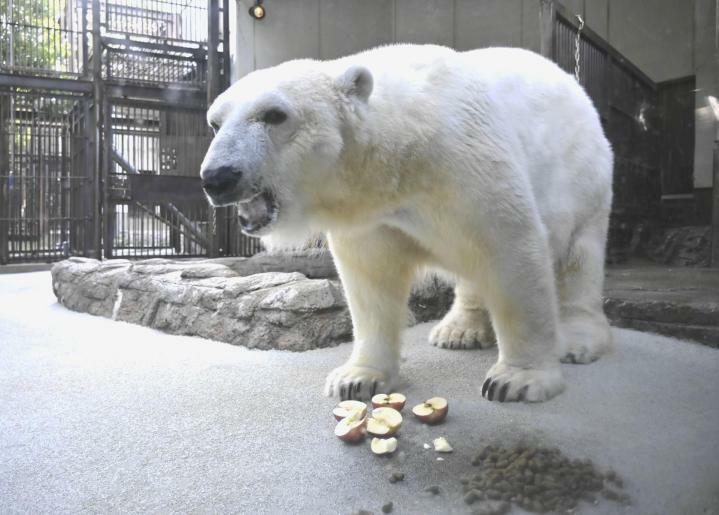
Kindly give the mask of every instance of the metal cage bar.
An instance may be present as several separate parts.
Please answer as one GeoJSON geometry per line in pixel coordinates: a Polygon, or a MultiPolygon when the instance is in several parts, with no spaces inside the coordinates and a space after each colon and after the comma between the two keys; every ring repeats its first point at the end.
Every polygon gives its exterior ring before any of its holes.
{"type": "Polygon", "coordinates": [[[218,0],[7,0],[0,13],[0,263],[23,261],[51,261],[71,255],[118,257],[249,255],[261,249],[258,241],[241,235],[233,208],[213,210],[202,196],[198,171],[211,137],[203,116],[209,102],[229,84],[229,1],[218,0]]]}
{"type": "Polygon", "coordinates": [[[55,92],[42,92],[14,89],[0,92],[0,144],[3,150],[0,165],[0,262],[50,261],[73,255],[87,255],[92,246],[92,222],[90,197],[92,179],[87,168],[88,136],[87,130],[89,101],[86,96],[55,92]]]}

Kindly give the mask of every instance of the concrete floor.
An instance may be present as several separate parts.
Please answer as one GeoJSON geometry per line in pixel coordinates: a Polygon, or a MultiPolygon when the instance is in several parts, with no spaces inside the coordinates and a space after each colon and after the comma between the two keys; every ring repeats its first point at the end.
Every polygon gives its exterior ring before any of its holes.
{"type": "Polygon", "coordinates": [[[477,392],[485,373],[496,357],[496,351],[445,351],[426,344],[430,324],[418,325],[405,333],[404,391],[412,404],[435,394],[450,399],[450,415],[444,425],[429,428],[407,418],[400,434],[400,451],[390,459],[371,455],[367,444],[348,446],[333,437],[332,400],[320,396],[324,375],[348,356],[350,346],[293,354],[276,351],[255,351],[195,338],[171,336],[144,328],[68,311],[54,302],[48,272],[0,276],[0,513],[169,513],[277,513],[348,514],[362,508],[379,514],[382,503],[393,500],[396,514],[469,513],[462,501],[459,477],[472,470],[470,460],[474,450],[489,442],[510,445],[522,440],[561,448],[569,457],[590,458],[602,469],[612,467],[625,479],[626,490],[635,501],[626,511],[608,500],[596,506],[580,504],[580,513],[719,514],[719,350],[635,331],[615,330],[615,352],[590,366],[563,365],[569,387],[561,396],[545,404],[494,404],[481,399],[477,392]],[[441,461],[421,444],[445,435],[456,451],[441,461]],[[405,471],[406,481],[392,485],[385,478],[393,470],[405,471]],[[423,487],[435,484],[443,489],[437,498],[419,494],[423,487]]]}

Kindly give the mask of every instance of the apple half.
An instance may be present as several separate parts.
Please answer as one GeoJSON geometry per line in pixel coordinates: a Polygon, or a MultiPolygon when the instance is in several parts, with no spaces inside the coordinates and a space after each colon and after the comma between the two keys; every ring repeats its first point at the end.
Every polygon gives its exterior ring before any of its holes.
{"type": "Polygon", "coordinates": [[[365,436],[365,428],[367,421],[366,415],[360,411],[362,410],[356,410],[338,422],[335,428],[335,435],[341,440],[345,442],[352,443],[357,442],[365,436]]]}
{"type": "Polygon", "coordinates": [[[374,436],[381,437],[388,437],[394,435],[401,426],[403,419],[401,414],[395,409],[387,407],[381,407],[373,410],[367,420],[366,428],[368,433],[374,436]]]}
{"type": "Polygon", "coordinates": [[[364,418],[367,412],[367,405],[363,402],[355,400],[346,400],[340,402],[333,410],[333,414],[336,420],[339,421],[347,417],[356,411],[361,411],[361,418],[364,418]]]}
{"type": "Polygon", "coordinates": [[[371,440],[370,446],[373,453],[378,455],[391,454],[396,450],[397,446],[397,439],[393,437],[389,438],[378,438],[376,437],[371,440]]]}
{"type": "Polygon", "coordinates": [[[448,411],[448,403],[446,399],[441,397],[433,397],[420,404],[416,405],[412,409],[413,414],[421,421],[428,424],[436,424],[441,422],[446,418],[448,411]]]}
{"type": "Polygon", "coordinates": [[[373,408],[388,407],[392,408],[398,411],[401,411],[405,405],[406,401],[406,397],[400,393],[391,393],[389,394],[378,394],[372,397],[371,402],[373,408]]]}

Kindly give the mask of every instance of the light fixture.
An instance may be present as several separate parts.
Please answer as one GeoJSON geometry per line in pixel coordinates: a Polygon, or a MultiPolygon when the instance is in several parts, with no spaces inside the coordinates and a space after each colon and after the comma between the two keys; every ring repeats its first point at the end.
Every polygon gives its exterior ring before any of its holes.
{"type": "Polygon", "coordinates": [[[251,17],[257,20],[261,20],[265,18],[266,11],[263,5],[263,0],[256,0],[255,5],[249,8],[249,13],[251,17]]]}

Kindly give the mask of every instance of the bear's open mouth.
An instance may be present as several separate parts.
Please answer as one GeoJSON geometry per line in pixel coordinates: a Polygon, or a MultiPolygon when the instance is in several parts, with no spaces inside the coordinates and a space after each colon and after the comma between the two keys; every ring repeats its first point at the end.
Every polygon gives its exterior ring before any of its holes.
{"type": "Polygon", "coordinates": [[[258,235],[264,229],[276,221],[278,212],[278,206],[273,193],[268,190],[263,190],[247,200],[236,203],[239,216],[240,225],[243,233],[250,235],[258,235]]]}

